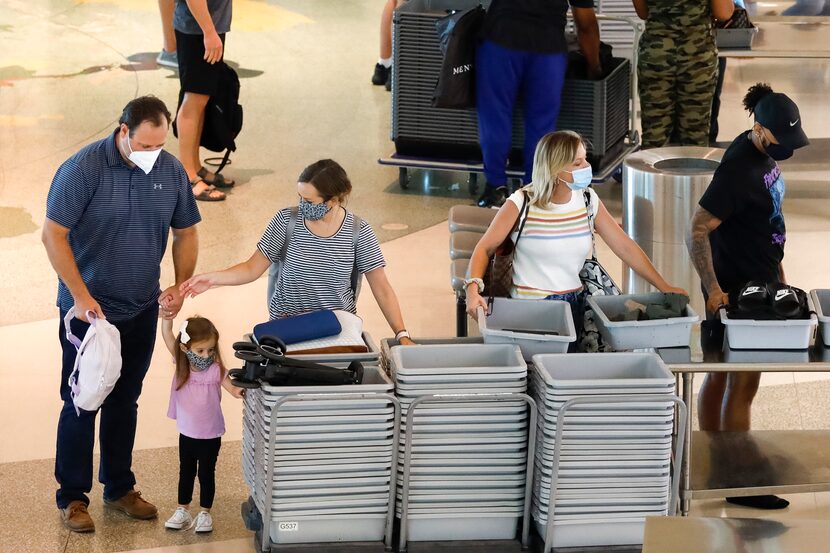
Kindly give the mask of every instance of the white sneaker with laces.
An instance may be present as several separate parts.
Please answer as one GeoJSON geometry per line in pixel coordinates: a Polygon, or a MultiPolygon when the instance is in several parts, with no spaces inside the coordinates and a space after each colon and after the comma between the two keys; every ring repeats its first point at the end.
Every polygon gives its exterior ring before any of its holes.
{"type": "Polygon", "coordinates": [[[200,511],[197,516],[194,523],[196,533],[203,533],[212,532],[213,528],[212,522],[212,518],[209,512],[205,511],[200,511]]]}
{"type": "Polygon", "coordinates": [[[183,507],[178,507],[171,517],[166,521],[165,526],[166,528],[178,530],[191,527],[193,523],[192,517],[189,511],[183,507]]]}

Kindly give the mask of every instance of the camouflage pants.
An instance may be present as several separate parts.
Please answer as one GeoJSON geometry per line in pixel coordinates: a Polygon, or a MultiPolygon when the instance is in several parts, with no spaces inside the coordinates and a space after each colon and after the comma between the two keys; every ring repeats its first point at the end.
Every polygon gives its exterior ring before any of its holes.
{"type": "Polygon", "coordinates": [[[706,146],[709,142],[710,116],[718,69],[718,57],[713,35],[704,27],[690,27],[681,32],[663,32],[646,30],[639,43],[638,78],[638,89],[640,98],[643,148],[661,147],[668,144],[706,146]]]}

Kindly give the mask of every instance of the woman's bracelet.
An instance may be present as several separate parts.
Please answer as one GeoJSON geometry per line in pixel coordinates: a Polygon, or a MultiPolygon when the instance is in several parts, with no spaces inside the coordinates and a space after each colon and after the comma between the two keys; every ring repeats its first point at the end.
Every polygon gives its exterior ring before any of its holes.
{"type": "Polygon", "coordinates": [[[404,329],[396,333],[395,338],[396,341],[400,341],[403,338],[411,338],[410,335],[406,329],[404,329]]]}

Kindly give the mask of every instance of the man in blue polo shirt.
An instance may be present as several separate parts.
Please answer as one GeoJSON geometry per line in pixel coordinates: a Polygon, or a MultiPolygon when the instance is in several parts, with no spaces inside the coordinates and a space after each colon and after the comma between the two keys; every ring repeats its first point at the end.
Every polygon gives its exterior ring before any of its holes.
{"type": "Polygon", "coordinates": [[[134,490],[136,480],[131,468],[137,416],[137,403],[154,348],[160,296],[160,266],[171,228],[173,236],[172,251],[176,283],[163,292],[174,299],[162,316],[173,319],[182,305],[177,286],[192,275],[197,258],[198,240],[195,226],[201,219],[182,163],[163,149],[172,116],[162,101],[152,96],[143,96],[128,103],[113,134],[80,150],[59,167],[48,194],[43,241],[59,280],[57,304],[61,312],[59,333],[63,354],[60,393],[64,404],[58,423],[55,475],[60,486],[55,497],[64,523],[71,531],[92,532],[95,526],[87,511],[92,483],[94,432],[97,412],[82,411],[76,415],[67,381],[75,363],[76,349],[65,337],[64,316],[74,306],[75,316],[70,325],[74,335],[82,339],[89,327],[87,315],[108,319],[120,331],[123,364],[118,382],[102,405],[99,435],[101,455],[99,479],[104,485],[104,505],[138,519],[156,518],[157,510],[134,490]]]}

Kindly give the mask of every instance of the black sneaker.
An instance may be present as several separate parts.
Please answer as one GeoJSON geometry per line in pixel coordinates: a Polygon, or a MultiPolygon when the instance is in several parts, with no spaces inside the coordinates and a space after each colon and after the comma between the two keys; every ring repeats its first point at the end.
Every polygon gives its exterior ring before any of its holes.
{"type": "Polygon", "coordinates": [[[372,78],[372,84],[378,86],[386,85],[390,80],[390,68],[387,68],[378,62],[375,67],[374,72],[372,78]]]}
{"type": "Polygon", "coordinates": [[[482,196],[478,199],[477,204],[478,207],[487,208],[500,208],[506,200],[507,196],[507,190],[506,186],[499,186],[497,187],[486,185],[482,196]]]}
{"type": "Polygon", "coordinates": [[[759,496],[731,497],[727,497],[726,501],[731,504],[766,510],[778,510],[787,508],[789,505],[789,501],[774,495],[761,495],[759,496]]]}

